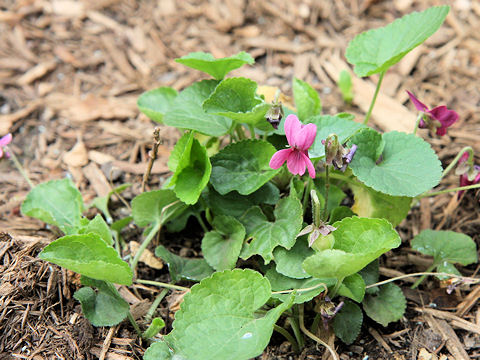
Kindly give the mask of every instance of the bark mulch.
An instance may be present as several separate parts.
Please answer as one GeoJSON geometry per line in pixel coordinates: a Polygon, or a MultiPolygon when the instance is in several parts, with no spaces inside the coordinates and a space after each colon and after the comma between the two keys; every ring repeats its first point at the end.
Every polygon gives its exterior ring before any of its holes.
{"type": "MultiPolygon", "coordinates": [[[[378,78],[354,79],[355,94],[353,106],[345,106],[336,85],[339,73],[348,66],[343,56],[349,40],[361,31],[383,25],[409,12],[444,3],[453,7],[441,29],[386,74],[372,120],[382,130],[412,131],[416,116],[404,90],[411,90],[428,105],[446,104],[460,114],[460,119],[445,137],[429,139],[445,166],[463,146],[470,145],[480,154],[480,3],[473,0],[376,1],[372,0],[305,1],[213,0],[158,1],[112,0],[4,0],[0,5],[0,137],[9,132],[14,134],[13,148],[35,183],[70,176],[80,189],[87,204],[95,197],[106,195],[113,186],[127,182],[136,184],[123,194],[127,201],[139,193],[151,146],[154,124],[136,109],[136,99],[143,91],[160,86],[170,86],[179,90],[202,78],[202,74],[176,63],[174,59],[193,51],[209,51],[219,58],[245,50],[256,58],[255,66],[236,70],[233,75],[251,77],[260,84],[279,87],[284,93],[290,94],[293,75],[310,83],[320,92],[325,113],[350,112],[361,117],[366,111],[378,78]]],[[[112,328],[94,328],[84,318],[72,294],[80,285],[76,274],[37,259],[37,253],[59,234],[38,221],[20,216],[19,207],[29,189],[27,184],[8,161],[0,161],[0,359],[140,359],[147,345],[138,340],[128,322],[112,328]]],[[[351,347],[336,343],[341,359],[471,359],[480,358],[480,312],[477,302],[480,295],[480,285],[461,287],[449,296],[438,281],[428,278],[421,290],[409,290],[410,278],[400,284],[408,300],[407,313],[402,320],[385,328],[367,320],[356,342],[351,347]]],[[[480,221],[478,192],[470,191],[459,201],[453,193],[424,199],[398,228],[405,243],[403,247],[384,258],[381,264],[381,274],[390,277],[425,270],[430,261],[409,249],[408,242],[424,228],[463,231],[479,242],[480,221]]],[[[169,153],[179,136],[176,130],[161,126],[162,143],[147,189],[155,189],[168,175],[167,161],[169,153]]],[[[310,343],[300,356],[293,354],[282,338],[275,336],[260,359],[321,359],[324,350],[310,343]]],[[[142,286],[135,289],[120,289],[138,317],[142,316],[158,290],[142,286]]],[[[174,293],[162,302],[160,313],[170,325],[181,295],[174,293]]],[[[191,255],[199,245],[186,233],[180,243],[166,238],[167,243],[182,254],[191,255]]],[[[155,277],[167,277],[167,270],[145,266],[140,271],[155,277]]],[[[140,231],[132,226],[126,233],[127,240],[140,241],[140,231]]],[[[438,189],[457,186],[457,176],[449,175],[438,189]]],[[[125,211],[119,198],[112,202],[115,215],[120,216],[125,211]]],[[[466,275],[476,275],[478,269],[474,266],[460,270],[466,275]]]]}

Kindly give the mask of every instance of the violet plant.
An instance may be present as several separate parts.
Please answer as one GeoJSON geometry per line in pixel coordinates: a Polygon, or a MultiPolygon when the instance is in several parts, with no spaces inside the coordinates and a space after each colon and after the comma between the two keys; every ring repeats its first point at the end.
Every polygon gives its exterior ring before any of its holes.
{"type": "MultiPolygon", "coordinates": [[[[290,341],[295,351],[301,351],[306,336],[326,346],[335,358],[335,353],[321,337],[332,330],[346,344],[352,343],[359,334],[364,314],[385,326],[402,318],[406,305],[401,289],[391,282],[379,286],[379,256],[401,245],[401,240],[394,228],[404,219],[418,199],[448,191],[461,191],[480,186],[471,148],[464,149],[445,170],[428,142],[412,133],[390,132],[382,134],[367,125],[385,72],[436,31],[442,24],[449,10],[448,5],[410,14],[383,28],[368,31],[351,40],[346,56],[358,76],[381,75],[374,98],[363,122],[356,122],[351,114],[326,115],[321,113],[321,101],[316,91],[303,80],[293,79],[294,107],[280,103],[278,93],[274,99],[267,99],[252,80],[240,77],[224,78],[232,70],[255,61],[245,52],[223,59],[199,52],[182,57],[177,62],[211,75],[213,79],[199,81],[179,92],[165,86],[142,94],[138,100],[139,109],[154,121],[180,129],[184,133],[171,153],[168,165],[172,175],[161,189],[142,193],[131,201],[131,217],[113,222],[108,211],[108,197],[93,202],[104,213],[90,220],[81,215],[85,208],[81,195],[69,180],[57,180],[38,185],[30,192],[22,206],[22,212],[56,226],[65,234],[42,250],[40,258],[80,273],[84,287],[75,293],[87,318],[96,326],[112,326],[128,317],[141,337],[156,339],[145,354],[144,359],[248,359],[259,355],[268,344],[274,330],[290,341]],[[168,336],[156,336],[164,322],[157,317],[145,332],[131,317],[128,304],[112,284],[129,285],[133,282],[186,291],[185,297],[168,336]],[[142,253],[160,231],[181,232],[190,217],[198,219],[203,258],[181,258],[160,245],[154,251],[169,267],[171,283],[139,278],[134,274],[142,253]],[[131,220],[144,229],[144,239],[135,256],[125,257],[119,233],[131,220]],[[461,188],[430,192],[457,163],[461,188]],[[354,193],[353,206],[345,207],[346,189],[354,193]],[[310,315],[313,321],[308,330],[304,321],[310,315]]],[[[477,261],[475,243],[468,236],[451,232],[422,232],[411,245],[419,251],[435,257],[432,267],[442,274],[460,275],[453,264],[467,265],[477,261]]],[[[420,115],[416,126],[433,128],[439,136],[456,120],[456,113],[441,107],[430,110],[409,93],[420,115]]],[[[162,292],[149,310],[149,319],[165,294],[162,292]]]]}

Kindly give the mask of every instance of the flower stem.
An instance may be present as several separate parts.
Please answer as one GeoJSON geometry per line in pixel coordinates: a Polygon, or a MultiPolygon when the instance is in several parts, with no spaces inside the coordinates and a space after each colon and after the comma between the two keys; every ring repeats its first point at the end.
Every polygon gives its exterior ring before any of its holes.
{"type": "Polygon", "coordinates": [[[131,269],[134,271],[143,252],[152,240],[161,227],[161,222],[157,222],[154,226],[150,231],[140,246],[131,263],[131,269]]]}
{"type": "Polygon", "coordinates": [[[454,274],[445,273],[425,272],[421,272],[417,273],[407,274],[400,276],[396,277],[385,280],[372,284],[366,286],[366,290],[367,289],[387,284],[395,281],[400,280],[411,277],[422,276],[426,275],[427,276],[443,276],[460,279],[464,281],[468,281],[471,284],[475,284],[480,282],[480,279],[478,278],[465,277],[460,275],[454,274]]]}
{"type": "Polygon", "coordinates": [[[299,346],[296,340],[295,339],[287,330],[276,324],[274,324],[274,330],[281,334],[291,343],[293,351],[298,354],[300,351],[299,346]]]}
{"type": "Polygon", "coordinates": [[[419,125],[420,122],[423,116],[423,112],[419,112],[419,113],[416,120],[415,125],[415,127],[413,131],[413,134],[416,135],[419,125]]]}
{"type": "Polygon", "coordinates": [[[155,299],[149,309],[146,315],[145,316],[145,320],[147,323],[151,321],[154,314],[157,308],[160,304],[160,303],[168,292],[168,289],[163,289],[160,293],[155,299]]]}
{"type": "Polygon", "coordinates": [[[238,138],[240,141],[246,139],[246,136],[243,130],[243,129],[242,125],[238,125],[235,129],[235,130],[237,134],[238,138]]]}
{"type": "Polygon", "coordinates": [[[308,330],[306,328],[304,324],[304,307],[302,303],[299,307],[299,321],[300,329],[309,337],[313,340],[327,348],[331,355],[334,360],[338,360],[338,358],[334,350],[325,342],[316,336],[308,330]]]}
{"type": "Polygon", "coordinates": [[[327,165],[326,167],[325,176],[325,201],[322,219],[325,221],[327,221],[328,211],[328,201],[330,185],[329,172],[329,167],[331,167],[327,165]]]}
{"type": "MultiPolygon", "coordinates": [[[[411,286],[411,289],[414,289],[420,285],[426,277],[428,275],[423,275],[418,279],[417,279],[415,283],[411,286]]],[[[438,265],[434,263],[435,264],[433,264],[427,268],[426,273],[429,273],[433,271],[433,269],[438,265]]]]}
{"type": "Polygon", "coordinates": [[[448,189],[443,190],[435,192],[425,193],[417,196],[414,198],[418,199],[426,197],[434,196],[446,193],[453,192],[457,192],[463,190],[468,190],[478,188],[480,188],[480,183],[476,184],[465,186],[448,189]]]}
{"type": "Polygon", "coordinates": [[[370,104],[370,106],[367,113],[365,118],[363,122],[364,125],[367,125],[375,104],[378,93],[386,71],[384,71],[380,73],[380,75],[379,80],[378,80],[374,95],[370,104]]]}
{"type": "Polygon", "coordinates": [[[253,125],[249,124],[248,127],[249,127],[250,137],[253,139],[257,138],[255,136],[255,130],[253,125]]]}
{"type": "Polygon", "coordinates": [[[305,190],[304,190],[302,206],[303,204],[303,214],[305,215],[307,208],[307,206],[310,195],[311,190],[313,186],[313,181],[309,176],[307,179],[307,184],[305,190]]]}
{"type": "Polygon", "coordinates": [[[298,305],[294,305],[292,309],[293,316],[289,317],[288,319],[292,328],[293,331],[299,347],[299,349],[303,349],[305,345],[305,342],[304,337],[300,329],[298,319],[298,305]]]}
{"type": "Polygon", "coordinates": [[[134,281],[141,284],[152,285],[165,288],[178,290],[183,291],[187,291],[191,290],[187,287],[166,283],[148,280],[138,279],[137,279],[134,281]]]}
{"type": "Polygon", "coordinates": [[[28,184],[31,189],[34,188],[34,185],[28,176],[23,167],[12,150],[7,146],[4,146],[5,152],[9,154],[12,161],[17,169],[24,178],[28,184]]]}
{"type": "Polygon", "coordinates": [[[458,162],[464,153],[467,152],[469,153],[469,161],[470,159],[473,163],[473,159],[474,153],[472,147],[468,146],[466,147],[464,147],[456,156],[452,161],[445,169],[442,174],[442,178],[444,178],[453,168],[458,162]]]}

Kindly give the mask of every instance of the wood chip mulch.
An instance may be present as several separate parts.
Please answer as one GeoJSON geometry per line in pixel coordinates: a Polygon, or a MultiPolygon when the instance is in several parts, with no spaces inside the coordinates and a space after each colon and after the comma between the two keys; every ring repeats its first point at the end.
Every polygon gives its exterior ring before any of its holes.
{"type": "MultiPolygon", "coordinates": [[[[480,2],[472,0],[377,1],[373,0],[304,1],[258,0],[161,0],[157,1],[113,0],[4,0],[0,5],[0,137],[10,131],[14,136],[12,147],[35,183],[70,176],[80,189],[87,204],[95,197],[107,194],[113,186],[127,182],[136,184],[123,194],[127,201],[140,192],[141,179],[146,167],[155,124],[137,111],[136,99],[143,91],[160,86],[170,86],[179,90],[202,78],[202,74],[177,63],[173,59],[194,51],[207,51],[219,58],[247,50],[256,58],[256,65],[234,71],[233,75],[250,77],[260,84],[279,87],[284,93],[291,94],[291,81],[294,76],[311,83],[321,95],[325,114],[349,111],[361,118],[367,109],[378,77],[354,79],[355,95],[353,106],[345,107],[336,86],[339,73],[348,66],[343,56],[349,40],[361,31],[384,25],[409,12],[445,3],[452,6],[446,22],[439,31],[387,73],[373,116],[373,124],[383,130],[411,131],[416,117],[405,90],[411,90],[429,106],[446,104],[460,114],[460,119],[444,138],[434,138],[424,131],[445,166],[463,146],[471,145],[480,155],[480,2]]],[[[36,258],[40,250],[58,235],[38,221],[20,216],[19,207],[29,188],[10,162],[1,160],[0,168],[0,359],[140,359],[147,344],[141,343],[126,322],[110,329],[92,327],[83,317],[78,303],[71,296],[80,285],[76,275],[36,258]]],[[[436,280],[428,279],[421,290],[410,291],[408,279],[401,284],[409,303],[405,318],[385,328],[367,320],[359,338],[351,347],[336,343],[340,359],[468,359],[480,358],[480,285],[457,289],[450,297],[436,280]]],[[[405,245],[382,260],[381,274],[388,277],[425,270],[429,261],[409,248],[408,242],[423,229],[429,228],[464,232],[479,242],[480,221],[478,192],[470,191],[459,201],[453,193],[423,200],[399,227],[405,245]]],[[[148,188],[155,190],[168,174],[167,161],[169,152],[180,135],[176,130],[161,125],[162,142],[148,188]]],[[[322,359],[323,349],[311,343],[300,356],[293,354],[282,338],[275,337],[260,359],[322,359]]],[[[121,292],[141,316],[155,294],[147,287],[134,292],[122,287],[121,292]]],[[[162,302],[161,313],[171,324],[172,311],[180,299],[178,294],[162,302]]],[[[449,175],[438,189],[457,186],[457,176],[449,175]]],[[[471,266],[460,270],[466,275],[476,275],[478,269],[471,266]]],[[[139,229],[130,228],[131,239],[139,242],[139,229]]],[[[115,198],[112,205],[122,215],[121,200],[115,198]]],[[[166,270],[143,269],[165,277],[166,270]]],[[[183,243],[181,251],[192,251],[183,243]]]]}

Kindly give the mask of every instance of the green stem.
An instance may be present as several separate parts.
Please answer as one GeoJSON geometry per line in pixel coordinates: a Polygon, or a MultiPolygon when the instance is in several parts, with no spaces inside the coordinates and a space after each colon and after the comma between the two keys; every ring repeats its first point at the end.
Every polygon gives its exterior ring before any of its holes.
{"type": "Polygon", "coordinates": [[[140,246],[131,263],[131,269],[134,271],[143,252],[147,247],[161,227],[161,223],[157,222],[153,228],[150,231],[140,246]]]}
{"type": "Polygon", "coordinates": [[[447,189],[435,192],[425,193],[417,196],[414,198],[418,199],[426,197],[434,196],[446,193],[453,192],[457,192],[463,190],[468,190],[478,188],[480,188],[480,183],[476,184],[465,186],[449,189],[447,189]]]}
{"type": "Polygon", "coordinates": [[[336,354],[332,348],[325,342],[306,329],[304,323],[304,306],[305,305],[301,304],[299,310],[299,319],[300,329],[309,337],[313,340],[327,348],[331,355],[334,360],[338,360],[338,358],[336,354]]]}
{"type": "Polygon", "coordinates": [[[297,342],[295,339],[288,331],[276,324],[274,324],[274,330],[281,334],[291,343],[293,351],[298,354],[300,352],[298,343],[297,342]]]}
{"type": "Polygon", "coordinates": [[[325,201],[322,219],[325,221],[327,221],[328,211],[328,202],[330,183],[329,174],[329,170],[330,166],[327,165],[326,167],[325,176],[325,201]]]}
{"type": "Polygon", "coordinates": [[[333,299],[337,294],[339,289],[343,282],[344,278],[339,278],[338,280],[337,278],[337,283],[335,285],[333,289],[330,293],[330,298],[333,299]]]}
{"type": "MultiPolygon", "coordinates": [[[[423,275],[418,279],[417,279],[415,283],[411,286],[411,289],[414,289],[420,285],[422,281],[426,278],[427,275],[423,275]]],[[[433,269],[438,265],[436,264],[435,263],[430,266],[429,266],[425,272],[429,273],[433,271],[433,269]]]]}
{"type": "Polygon", "coordinates": [[[415,127],[413,133],[415,135],[416,135],[418,128],[420,122],[423,117],[424,113],[423,112],[419,112],[419,113],[416,120],[415,127]]]}
{"type": "Polygon", "coordinates": [[[22,166],[12,150],[7,146],[4,146],[5,152],[9,154],[12,161],[17,169],[24,178],[28,184],[31,189],[34,188],[34,185],[30,179],[22,166]]]}
{"type": "Polygon", "coordinates": [[[245,133],[244,133],[242,125],[238,125],[235,129],[236,132],[239,140],[243,140],[246,139],[245,133]]]}
{"type": "Polygon", "coordinates": [[[373,284],[367,285],[366,288],[367,289],[387,284],[395,281],[400,280],[411,277],[422,276],[424,275],[429,276],[443,276],[447,277],[460,279],[463,281],[468,281],[469,284],[476,284],[480,282],[480,279],[476,278],[466,277],[460,275],[454,274],[445,273],[423,272],[417,273],[407,274],[400,276],[381,281],[373,284]]]}
{"type": "Polygon", "coordinates": [[[310,328],[310,331],[313,333],[317,333],[317,332],[319,325],[321,317],[321,313],[317,313],[315,316],[314,320],[310,328]]]}
{"type": "Polygon", "coordinates": [[[135,331],[140,338],[142,337],[142,333],[138,325],[132,315],[130,311],[129,311],[127,315],[128,318],[133,327],[134,327],[135,331]]]}
{"type": "Polygon", "coordinates": [[[379,80],[378,80],[374,95],[372,99],[371,103],[365,118],[363,122],[364,125],[367,125],[375,104],[378,93],[386,71],[383,71],[380,75],[379,80]]]}
{"type": "Polygon", "coordinates": [[[153,316],[157,308],[160,304],[164,297],[165,297],[169,290],[167,289],[163,289],[158,296],[157,296],[152,304],[149,309],[146,315],[145,316],[145,320],[147,323],[151,322],[153,316]]]}
{"type": "Polygon", "coordinates": [[[154,281],[149,280],[137,279],[134,281],[141,284],[152,285],[165,288],[179,290],[184,291],[188,291],[191,290],[187,287],[180,286],[172,284],[154,281]]]}
{"type": "Polygon", "coordinates": [[[257,138],[255,136],[255,130],[253,125],[250,124],[248,125],[249,129],[251,138],[253,139],[257,138]]]}
{"type": "Polygon", "coordinates": [[[305,340],[300,328],[298,320],[298,313],[299,315],[298,306],[300,305],[294,305],[293,309],[292,307],[292,314],[294,315],[288,318],[293,331],[299,347],[299,349],[303,349],[305,345],[305,340]]]}
{"type": "Polygon", "coordinates": [[[474,153],[472,147],[468,146],[462,149],[452,161],[445,169],[442,174],[442,178],[444,178],[453,168],[458,162],[459,160],[465,152],[468,152],[469,154],[469,161],[470,159],[473,163],[473,159],[474,153]]]}
{"type": "Polygon", "coordinates": [[[303,212],[304,216],[306,212],[308,206],[307,206],[310,195],[310,192],[312,188],[313,184],[313,180],[309,177],[308,176],[307,184],[303,196],[303,204],[302,202],[303,208],[303,212]]]}
{"type": "Polygon", "coordinates": [[[206,233],[209,231],[207,227],[200,214],[196,213],[195,212],[195,216],[197,219],[205,234],[206,233]]]}

